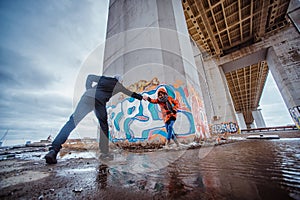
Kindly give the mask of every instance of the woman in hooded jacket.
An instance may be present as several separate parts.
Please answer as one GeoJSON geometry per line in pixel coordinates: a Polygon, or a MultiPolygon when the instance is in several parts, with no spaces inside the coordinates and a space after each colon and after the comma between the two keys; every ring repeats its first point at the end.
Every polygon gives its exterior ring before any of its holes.
{"type": "Polygon", "coordinates": [[[150,103],[157,104],[160,106],[162,114],[163,120],[164,120],[167,133],[167,136],[166,147],[169,147],[170,141],[172,138],[178,147],[179,145],[173,130],[173,126],[176,120],[177,113],[178,107],[179,109],[179,104],[178,100],[175,99],[168,95],[167,91],[163,88],[159,88],[158,93],[157,92],[158,97],[157,99],[153,99],[144,95],[143,98],[144,100],[148,100],[150,103]]]}

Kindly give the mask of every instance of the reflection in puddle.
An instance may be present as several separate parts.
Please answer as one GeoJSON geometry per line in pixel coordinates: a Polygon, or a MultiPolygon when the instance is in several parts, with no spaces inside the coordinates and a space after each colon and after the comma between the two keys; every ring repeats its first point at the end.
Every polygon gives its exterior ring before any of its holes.
{"type": "Polygon", "coordinates": [[[86,168],[79,168],[69,169],[61,171],[57,171],[58,175],[68,176],[68,174],[74,174],[79,173],[77,174],[83,173],[87,173],[88,171],[88,173],[96,171],[97,170],[93,167],[90,167],[86,168]]]}
{"type": "Polygon", "coordinates": [[[96,181],[101,189],[104,189],[110,185],[126,188],[132,191],[137,191],[141,190],[149,192],[155,195],[159,194],[160,198],[204,199],[279,199],[300,198],[300,161],[299,157],[300,151],[300,140],[278,140],[276,141],[247,141],[217,146],[207,152],[206,148],[190,150],[181,152],[155,152],[139,154],[125,152],[125,153],[116,154],[114,160],[99,166],[96,181]]]}
{"type": "Polygon", "coordinates": [[[100,164],[98,170],[98,172],[96,180],[99,185],[100,185],[100,189],[105,189],[107,185],[107,178],[109,173],[109,169],[107,165],[103,164],[100,164]]]}

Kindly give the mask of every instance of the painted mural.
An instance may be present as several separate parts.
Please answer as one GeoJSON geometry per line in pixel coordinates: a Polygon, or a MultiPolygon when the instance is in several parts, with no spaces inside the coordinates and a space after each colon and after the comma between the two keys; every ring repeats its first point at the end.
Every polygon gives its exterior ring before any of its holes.
{"type": "MultiPolygon", "coordinates": [[[[158,105],[149,103],[148,101],[138,101],[133,98],[129,98],[125,95],[121,94],[112,99],[110,106],[107,107],[110,127],[110,140],[114,142],[122,140],[126,140],[130,142],[159,140],[164,141],[167,134],[166,132],[164,123],[162,119],[162,114],[158,105]]],[[[143,95],[145,94],[152,98],[157,98],[157,91],[160,87],[164,87],[167,90],[168,94],[179,101],[180,107],[177,113],[177,119],[174,125],[174,131],[178,138],[190,138],[199,137],[203,138],[209,136],[209,130],[204,109],[203,101],[192,87],[187,88],[182,82],[178,81],[172,85],[162,84],[156,77],[149,81],[142,80],[130,86],[127,88],[143,95]],[[192,101],[192,105],[188,103],[192,101]]]]}
{"type": "Polygon", "coordinates": [[[206,115],[204,107],[204,103],[202,98],[200,98],[200,95],[191,84],[188,84],[188,90],[186,93],[187,98],[188,96],[189,102],[192,102],[192,107],[190,108],[194,118],[195,127],[196,129],[195,134],[196,138],[203,139],[210,137],[210,133],[206,115]]]}
{"type": "Polygon", "coordinates": [[[300,106],[296,106],[294,107],[289,109],[290,115],[292,116],[293,120],[295,123],[295,124],[300,131],[300,106]]]}

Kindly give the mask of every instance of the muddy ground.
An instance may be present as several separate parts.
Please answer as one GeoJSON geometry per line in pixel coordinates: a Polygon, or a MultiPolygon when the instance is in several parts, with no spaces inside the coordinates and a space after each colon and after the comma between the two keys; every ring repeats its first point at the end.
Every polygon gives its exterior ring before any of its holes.
{"type": "MultiPolygon", "coordinates": [[[[166,190],[160,182],[147,182],[147,172],[137,171],[131,173],[126,166],[132,164],[125,160],[118,161],[112,165],[98,158],[99,152],[95,151],[76,151],[65,149],[63,155],[59,157],[57,165],[47,165],[42,157],[47,153],[47,147],[27,147],[25,148],[11,149],[11,155],[16,155],[16,151],[18,156],[8,156],[4,159],[0,161],[0,199],[123,199],[163,199],[170,198],[166,192],[166,190]],[[120,171],[116,171],[114,167],[115,165],[123,166],[128,170],[120,171]]],[[[282,132],[283,133],[263,133],[266,134],[276,134],[283,138],[300,138],[300,131],[282,132]]],[[[233,142],[243,142],[247,134],[238,134],[230,136],[231,138],[226,141],[220,143],[225,144],[233,142]]],[[[125,152],[126,156],[137,156],[132,152],[125,152]]],[[[181,197],[180,193],[188,192],[179,190],[179,195],[177,197],[181,197]]],[[[175,195],[171,198],[176,198],[176,183],[175,184],[175,195]]],[[[114,153],[116,157],[120,152],[116,151],[114,153]]],[[[211,199],[217,199],[212,194],[211,199]]],[[[215,142],[210,145],[217,145],[215,142]]],[[[184,150],[187,152],[193,150],[184,150]]],[[[157,173],[152,171],[152,174],[157,173]]]]}

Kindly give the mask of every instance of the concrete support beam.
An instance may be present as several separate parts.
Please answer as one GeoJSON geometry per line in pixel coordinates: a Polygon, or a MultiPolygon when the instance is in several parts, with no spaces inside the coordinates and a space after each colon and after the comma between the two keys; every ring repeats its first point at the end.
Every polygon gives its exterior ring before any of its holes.
{"type": "Polygon", "coordinates": [[[224,72],[221,67],[219,67],[215,61],[211,59],[212,60],[204,60],[202,65],[197,65],[199,71],[203,74],[202,76],[207,84],[209,99],[205,102],[206,106],[210,106],[211,108],[209,115],[211,124],[219,124],[225,122],[237,122],[234,107],[231,98],[229,90],[227,84],[224,72]]]}
{"type": "Polygon", "coordinates": [[[263,49],[267,49],[286,40],[288,35],[291,34],[295,36],[295,33],[298,33],[293,25],[290,25],[288,28],[281,30],[282,31],[270,37],[266,38],[262,38],[262,41],[246,47],[234,52],[215,60],[218,65],[222,66],[226,64],[240,59],[244,57],[255,53],[263,49]]]}
{"type": "Polygon", "coordinates": [[[241,62],[243,57],[254,55],[258,52],[263,49],[267,49],[266,59],[269,68],[272,74],[287,107],[289,111],[297,126],[300,127],[300,117],[297,113],[298,108],[300,105],[300,75],[299,70],[300,66],[300,34],[292,23],[288,28],[282,30],[278,33],[270,37],[266,38],[262,38],[262,41],[249,46],[232,53],[221,58],[216,61],[217,65],[222,66],[226,66],[225,70],[230,70],[233,62],[241,62]]]}
{"type": "Polygon", "coordinates": [[[271,72],[278,87],[278,88],[281,93],[285,103],[289,108],[300,105],[300,70],[299,72],[300,66],[300,35],[296,32],[290,32],[290,34],[286,35],[286,39],[280,43],[276,44],[272,47],[268,49],[267,60],[268,65],[271,72]]]}
{"type": "Polygon", "coordinates": [[[243,114],[244,113],[237,113],[236,116],[237,114],[237,119],[240,130],[242,130],[247,129],[247,128],[243,114]]]}
{"type": "Polygon", "coordinates": [[[296,125],[300,128],[300,116],[294,111],[298,109],[300,105],[300,43],[300,35],[295,28],[290,29],[288,34],[285,35],[285,39],[280,42],[275,44],[270,48],[268,49],[267,60],[268,65],[280,92],[287,107],[296,125]]]}
{"type": "Polygon", "coordinates": [[[289,34],[286,35],[286,39],[274,45],[268,49],[267,60],[268,65],[280,92],[286,105],[289,110],[292,117],[298,127],[300,127],[299,120],[300,116],[295,116],[294,110],[297,110],[300,105],[300,52],[300,36],[298,32],[294,29],[292,29],[289,34]]]}
{"type": "Polygon", "coordinates": [[[257,128],[262,128],[266,127],[266,125],[261,112],[261,109],[257,109],[257,110],[252,111],[252,114],[257,128]]]}

